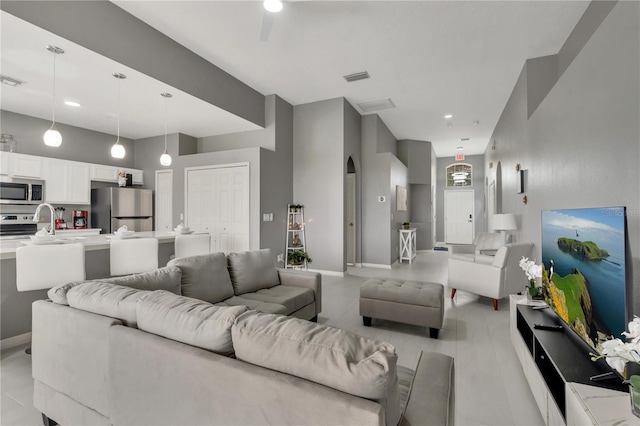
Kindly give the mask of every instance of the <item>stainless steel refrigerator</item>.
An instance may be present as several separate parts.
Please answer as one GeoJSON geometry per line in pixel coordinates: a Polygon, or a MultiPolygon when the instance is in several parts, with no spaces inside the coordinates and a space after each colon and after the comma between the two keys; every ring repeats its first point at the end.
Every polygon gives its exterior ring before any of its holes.
{"type": "Polygon", "coordinates": [[[106,187],[91,189],[91,227],[96,228],[102,228],[102,233],[112,233],[125,224],[129,230],[138,231],[153,231],[153,211],[152,190],[126,187],[106,187]]]}

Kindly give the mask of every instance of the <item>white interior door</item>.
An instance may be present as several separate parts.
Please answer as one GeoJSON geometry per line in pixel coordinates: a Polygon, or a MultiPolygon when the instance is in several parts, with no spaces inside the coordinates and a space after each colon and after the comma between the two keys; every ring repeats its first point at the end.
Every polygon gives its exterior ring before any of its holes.
{"type": "Polygon", "coordinates": [[[356,173],[348,173],[347,176],[346,197],[347,207],[347,214],[346,218],[347,224],[347,264],[354,265],[356,260],[356,181],[356,173]]]}
{"type": "Polygon", "coordinates": [[[451,190],[445,192],[444,200],[445,204],[444,208],[445,212],[445,242],[452,244],[472,244],[474,236],[474,190],[451,190]]]}
{"type": "Polygon", "coordinates": [[[218,201],[218,216],[215,225],[216,245],[215,249],[224,253],[239,252],[249,250],[249,173],[248,166],[223,168],[217,170],[217,189],[216,194],[218,201]]]}
{"type": "Polygon", "coordinates": [[[186,225],[196,232],[206,232],[211,234],[211,251],[229,253],[249,250],[249,164],[238,165],[187,169],[185,182],[186,186],[186,225]]]}
{"type": "Polygon", "coordinates": [[[156,170],[155,194],[156,198],[155,203],[155,231],[171,231],[173,228],[172,210],[173,204],[172,198],[173,188],[172,190],[173,175],[172,170],[156,170]]]}

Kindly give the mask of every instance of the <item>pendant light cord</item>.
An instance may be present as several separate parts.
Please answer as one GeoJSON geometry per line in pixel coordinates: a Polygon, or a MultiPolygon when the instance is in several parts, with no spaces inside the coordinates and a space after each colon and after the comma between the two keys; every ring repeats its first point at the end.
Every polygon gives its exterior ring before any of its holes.
{"type": "Polygon", "coordinates": [[[165,129],[165,153],[167,153],[167,109],[168,97],[165,97],[165,121],[164,125],[165,129]]]}
{"type": "Polygon", "coordinates": [[[118,78],[118,82],[117,93],[118,93],[117,98],[117,137],[116,144],[119,143],[120,125],[120,84],[121,86],[120,78],[118,78]]]}
{"type": "Polygon", "coordinates": [[[51,129],[53,129],[55,124],[55,113],[56,91],[56,59],[57,53],[53,52],[53,60],[54,58],[53,65],[53,92],[52,113],[52,122],[51,129]]]}

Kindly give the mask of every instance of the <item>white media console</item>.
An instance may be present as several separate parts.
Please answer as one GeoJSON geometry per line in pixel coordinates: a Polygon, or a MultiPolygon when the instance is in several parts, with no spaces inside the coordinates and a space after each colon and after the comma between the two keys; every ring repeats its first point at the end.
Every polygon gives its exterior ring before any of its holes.
{"type": "Polygon", "coordinates": [[[600,373],[597,363],[591,362],[587,354],[568,328],[562,332],[533,329],[534,323],[552,324],[551,319],[554,314],[547,309],[533,310],[531,305],[527,305],[527,296],[510,295],[510,334],[512,342],[535,400],[546,425],[551,426],[564,426],[607,425],[613,426],[640,425],[640,420],[631,413],[629,394],[624,391],[589,385],[589,377],[600,373]]]}

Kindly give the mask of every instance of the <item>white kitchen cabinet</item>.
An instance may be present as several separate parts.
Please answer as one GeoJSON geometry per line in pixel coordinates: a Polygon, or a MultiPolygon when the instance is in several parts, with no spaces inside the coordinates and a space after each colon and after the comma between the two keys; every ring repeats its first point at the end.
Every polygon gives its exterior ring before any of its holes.
{"type": "Polygon", "coordinates": [[[143,185],[143,170],[125,168],[114,166],[95,164],[91,164],[91,180],[98,181],[117,183],[119,171],[124,169],[127,174],[132,174],[132,183],[136,185],[143,185]]]}
{"type": "Polygon", "coordinates": [[[132,174],[132,183],[138,185],[142,185],[143,183],[143,170],[131,169],[126,172],[132,174]]]}
{"type": "Polygon", "coordinates": [[[47,158],[44,161],[45,199],[48,203],[78,204],[90,204],[90,166],[86,163],[47,158]]]}
{"type": "Polygon", "coordinates": [[[91,164],[91,171],[90,178],[91,180],[109,182],[117,182],[118,174],[118,167],[106,165],[95,164],[91,164]]]}
{"type": "Polygon", "coordinates": [[[10,168],[12,176],[17,177],[41,179],[42,177],[42,163],[43,157],[22,154],[12,153],[10,157],[11,164],[10,168]]]}
{"type": "Polygon", "coordinates": [[[0,175],[5,175],[5,176],[10,174],[10,166],[11,156],[12,154],[8,152],[0,152],[0,175]]]}

